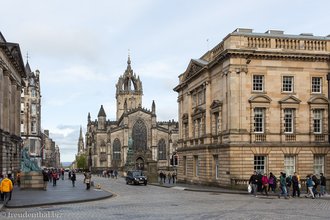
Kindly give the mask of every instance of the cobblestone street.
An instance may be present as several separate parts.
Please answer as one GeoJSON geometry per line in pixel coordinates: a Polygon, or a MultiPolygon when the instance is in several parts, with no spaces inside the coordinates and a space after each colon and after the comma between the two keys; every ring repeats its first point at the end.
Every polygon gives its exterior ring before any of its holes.
{"type": "MultiPolygon", "coordinates": [[[[0,219],[50,219],[54,218],[69,219],[329,219],[330,211],[330,201],[329,197],[314,200],[305,198],[285,200],[274,197],[260,197],[256,198],[249,195],[227,194],[204,192],[197,192],[185,191],[178,187],[167,188],[150,185],[126,185],[124,178],[110,179],[98,177],[93,177],[95,184],[100,184],[105,189],[115,194],[112,198],[98,201],[63,205],[45,206],[32,208],[16,209],[3,209],[0,219]]],[[[81,176],[78,176],[78,181],[82,181],[81,176]]]]}

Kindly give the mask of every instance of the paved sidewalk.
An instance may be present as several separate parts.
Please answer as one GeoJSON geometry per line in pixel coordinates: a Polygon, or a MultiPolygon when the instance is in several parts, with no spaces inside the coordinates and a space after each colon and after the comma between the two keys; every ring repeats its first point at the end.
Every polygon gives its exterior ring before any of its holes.
{"type": "MultiPolygon", "coordinates": [[[[72,182],[68,179],[68,175],[66,172],[64,181],[61,179],[57,181],[57,185],[53,186],[49,181],[48,186],[46,191],[42,190],[21,190],[16,186],[15,186],[12,194],[12,198],[5,207],[8,208],[16,208],[29,207],[49,205],[62,204],[82,202],[104,199],[113,196],[113,194],[107,191],[100,189],[96,189],[95,187],[91,187],[90,190],[86,190],[86,186],[83,182],[83,174],[77,174],[77,180],[75,183],[75,187],[72,186],[72,182]]],[[[0,203],[0,209],[3,208],[3,203],[0,203]]]]}

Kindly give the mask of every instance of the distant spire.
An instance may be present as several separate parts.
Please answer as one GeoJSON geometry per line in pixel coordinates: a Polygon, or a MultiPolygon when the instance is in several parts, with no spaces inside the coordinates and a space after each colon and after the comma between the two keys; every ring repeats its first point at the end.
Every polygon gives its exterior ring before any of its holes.
{"type": "Polygon", "coordinates": [[[91,120],[90,111],[88,114],[88,123],[92,121],[91,120]]]}
{"type": "Polygon", "coordinates": [[[131,64],[130,55],[130,49],[128,49],[128,59],[127,64],[130,65],[131,64]]]}
{"type": "Polygon", "coordinates": [[[80,126],[80,133],[79,140],[83,139],[82,130],[82,126],[80,126]]]}
{"type": "Polygon", "coordinates": [[[155,103],[153,99],[152,104],[152,113],[155,114],[155,103]]]}

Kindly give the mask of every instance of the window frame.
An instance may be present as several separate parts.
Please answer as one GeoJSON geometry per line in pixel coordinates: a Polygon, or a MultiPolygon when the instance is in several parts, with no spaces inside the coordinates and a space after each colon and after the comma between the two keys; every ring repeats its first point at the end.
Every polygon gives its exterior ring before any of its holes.
{"type": "Polygon", "coordinates": [[[260,133],[258,134],[265,133],[265,108],[259,107],[255,107],[254,110],[254,116],[253,121],[254,133],[260,133]],[[260,122],[256,121],[256,119],[260,119],[261,120],[260,122]],[[261,117],[256,118],[259,114],[261,117]],[[257,112],[257,110],[259,111],[261,112],[257,112]],[[260,129],[259,127],[260,124],[260,129]]]}
{"type": "Polygon", "coordinates": [[[311,93],[316,94],[321,94],[322,92],[322,77],[318,77],[314,76],[316,77],[312,77],[311,82],[311,93]],[[320,81],[318,82],[314,82],[314,80],[315,80],[317,79],[320,81]],[[316,91],[317,90],[319,91],[316,91]]]}
{"type": "Polygon", "coordinates": [[[253,75],[252,80],[252,91],[255,92],[264,92],[265,88],[264,90],[264,81],[265,83],[264,77],[265,79],[264,75],[256,74],[257,75],[253,75]],[[261,77],[258,79],[256,78],[261,77]],[[262,89],[259,89],[260,88],[262,89]]]}
{"type": "Polygon", "coordinates": [[[282,92],[287,93],[293,93],[294,91],[294,76],[285,75],[283,76],[282,77],[282,92]]]}
{"type": "Polygon", "coordinates": [[[295,120],[294,122],[295,114],[295,109],[291,108],[286,108],[283,110],[284,118],[283,116],[284,122],[284,133],[289,134],[293,134],[295,129],[295,120]]]}
{"type": "Polygon", "coordinates": [[[296,170],[296,156],[294,155],[285,155],[284,158],[284,170],[287,175],[287,176],[292,175],[293,175],[296,170]]]}
{"type": "Polygon", "coordinates": [[[313,112],[313,133],[316,134],[322,134],[323,130],[323,110],[321,109],[314,109],[313,112]],[[316,128],[320,130],[318,131],[316,131],[316,128]],[[319,118],[317,117],[318,115],[319,117],[319,118]],[[319,123],[316,123],[317,122],[319,123]]]}
{"type": "Polygon", "coordinates": [[[267,156],[265,155],[254,155],[254,171],[258,172],[256,173],[260,173],[262,174],[267,173],[267,156]],[[263,169],[260,168],[263,167],[263,169]]]}

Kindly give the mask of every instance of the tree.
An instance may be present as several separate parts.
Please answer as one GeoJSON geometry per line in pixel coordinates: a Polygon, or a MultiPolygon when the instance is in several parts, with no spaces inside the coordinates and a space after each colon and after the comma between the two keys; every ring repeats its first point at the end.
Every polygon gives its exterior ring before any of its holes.
{"type": "Polygon", "coordinates": [[[83,169],[83,170],[87,169],[87,159],[85,155],[83,154],[79,156],[77,156],[76,160],[77,164],[77,168],[83,169]]]}

